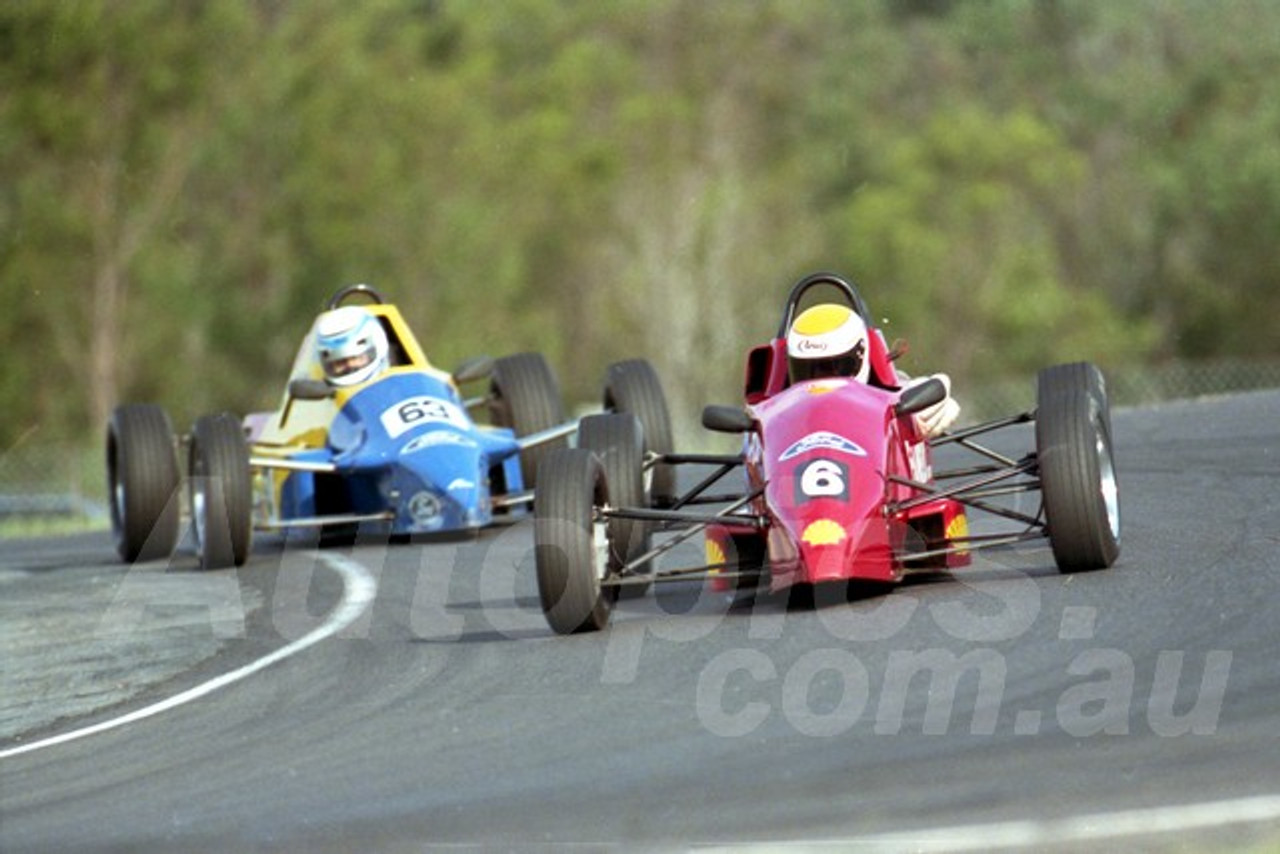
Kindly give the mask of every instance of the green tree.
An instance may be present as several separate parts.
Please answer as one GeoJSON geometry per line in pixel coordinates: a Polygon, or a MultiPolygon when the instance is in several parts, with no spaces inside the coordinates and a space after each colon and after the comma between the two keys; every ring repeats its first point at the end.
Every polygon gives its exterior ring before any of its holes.
{"type": "Polygon", "coordinates": [[[902,141],[871,169],[872,179],[851,198],[845,231],[853,242],[855,267],[882,287],[868,296],[874,310],[884,315],[888,334],[892,334],[902,316],[930,361],[967,378],[1031,371],[1048,361],[1090,358],[1105,362],[1143,354],[1150,338],[1111,307],[1104,293],[1067,279],[1054,225],[1074,205],[1084,176],[1081,160],[1052,129],[1028,113],[994,116],[977,109],[939,113],[914,137],[902,141]]]}

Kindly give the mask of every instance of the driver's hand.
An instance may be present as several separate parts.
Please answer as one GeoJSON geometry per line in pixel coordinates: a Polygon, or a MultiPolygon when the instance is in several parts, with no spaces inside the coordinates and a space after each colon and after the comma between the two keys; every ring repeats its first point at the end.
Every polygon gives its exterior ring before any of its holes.
{"type": "MultiPolygon", "coordinates": [[[[947,397],[942,401],[917,413],[916,417],[918,425],[927,438],[932,438],[938,436],[951,426],[957,419],[960,413],[960,406],[951,395],[951,382],[949,376],[944,373],[938,373],[931,376],[942,381],[947,390],[947,397]]],[[[929,376],[912,379],[908,385],[914,385],[931,378],[929,376]]]]}

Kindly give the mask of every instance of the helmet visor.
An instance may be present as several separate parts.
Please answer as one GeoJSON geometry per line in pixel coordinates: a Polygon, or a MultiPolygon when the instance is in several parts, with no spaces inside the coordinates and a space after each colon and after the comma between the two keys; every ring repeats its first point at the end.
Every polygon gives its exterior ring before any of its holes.
{"type": "Polygon", "coordinates": [[[362,352],[352,355],[334,357],[325,359],[323,367],[329,377],[343,377],[355,372],[371,364],[375,356],[374,348],[371,346],[362,352]]]}

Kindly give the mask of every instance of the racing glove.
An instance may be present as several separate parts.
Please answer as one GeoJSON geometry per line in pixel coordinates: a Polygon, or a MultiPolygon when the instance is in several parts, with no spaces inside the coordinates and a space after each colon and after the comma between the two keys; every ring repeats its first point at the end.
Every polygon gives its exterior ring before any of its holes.
{"type": "Polygon", "coordinates": [[[930,376],[915,378],[908,381],[907,386],[913,386],[932,378],[940,379],[947,390],[947,395],[944,400],[915,414],[917,423],[924,435],[929,438],[938,436],[954,423],[960,414],[960,406],[951,395],[951,379],[946,373],[938,373],[930,376]]]}

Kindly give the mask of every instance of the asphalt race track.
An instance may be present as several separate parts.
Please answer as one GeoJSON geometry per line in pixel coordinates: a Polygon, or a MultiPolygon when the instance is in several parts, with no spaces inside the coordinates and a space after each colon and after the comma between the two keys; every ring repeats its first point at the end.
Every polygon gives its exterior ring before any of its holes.
{"type": "Polygon", "coordinates": [[[436,846],[681,849],[775,842],[831,843],[863,850],[1115,849],[1234,850],[1280,842],[1280,528],[1280,393],[1265,392],[1114,413],[1124,524],[1122,559],[1112,570],[1068,577],[1057,574],[1047,548],[1022,548],[950,578],[912,582],[881,598],[790,606],[774,599],[738,603],[684,584],[620,605],[608,632],[568,638],[551,637],[537,606],[528,522],[485,532],[478,540],[315,551],[308,543],[265,541],[240,572],[198,573],[191,556],[130,568],[117,564],[107,535],[0,543],[0,726],[0,851],[414,851],[436,846]]]}

